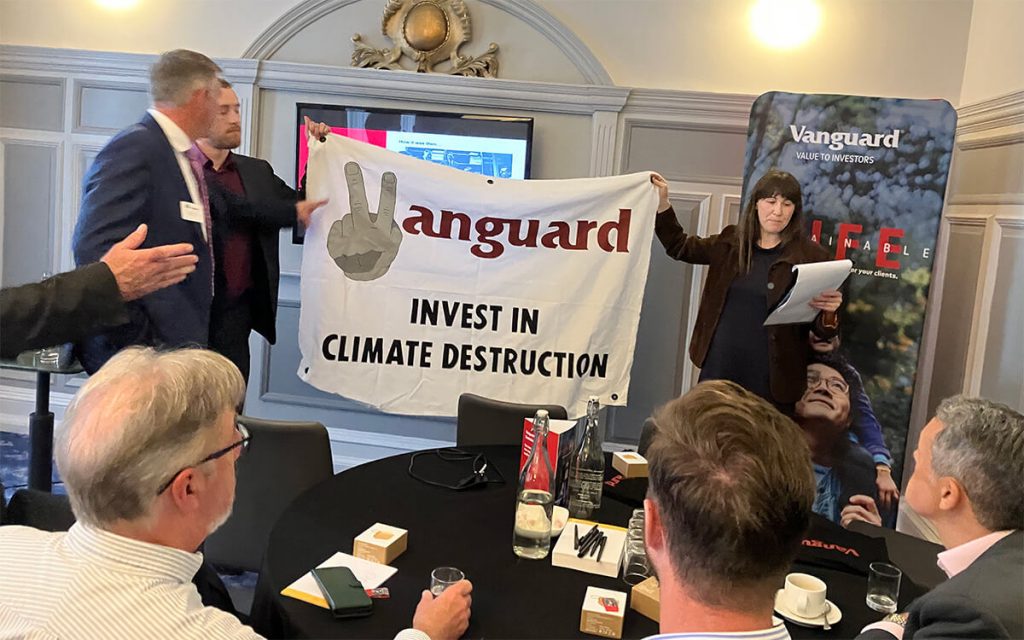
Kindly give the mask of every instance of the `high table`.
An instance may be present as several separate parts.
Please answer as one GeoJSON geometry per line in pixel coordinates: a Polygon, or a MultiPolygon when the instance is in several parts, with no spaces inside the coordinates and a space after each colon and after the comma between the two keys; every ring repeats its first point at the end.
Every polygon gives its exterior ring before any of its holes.
{"type": "MultiPolygon", "coordinates": [[[[474,584],[472,617],[467,638],[563,638],[588,637],[579,632],[580,611],[587,585],[628,592],[630,587],[618,578],[608,578],[551,566],[551,560],[525,560],[515,557],[511,548],[519,447],[478,447],[470,450],[484,454],[491,469],[496,466],[507,482],[464,491],[453,491],[424,484],[408,476],[410,454],[398,455],[353,468],[317,485],[298,498],[283,514],[272,531],[252,607],[252,625],[267,637],[359,638],[392,638],[397,631],[410,625],[422,589],[428,588],[431,569],[440,566],[458,566],[474,584]],[[374,614],[365,618],[335,620],[328,611],[279,594],[283,588],[337,551],[351,552],[353,538],[377,521],[409,530],[408,549],[392,563],[399,571],[386,583],[391,599],[374,601],[374,614]]],[[[844,619],[829,632],[790,626],[793,637],[852,638],[863,625],[882,617],[865,606],[866,578],[841,571],[796,565],[793,569],[819,575],[829,586],[829,598],[841,607],[844,619]]],[[[446,463],[429,453],[416,458],[416,474],[450,485],[470,474],[470,462],[446,463]]],[[[604,523],[626,526],[633,507],[626,502],[606,495],[597,519],[604,523]]],[[[657,632],[657,623],[630,609],[625,616],[623,638],[640,638],[657,632]]],[[[901,588],[901,607],[922,591],[910,583],[901,588]]]]}
{"type": "MultiPolygon", "coordinates": [[[[36,362],[20,356],[17,360],[0,360],[0,368],[34,372],[36,376],[35,411],[29,415],[29,435],[30,449],[28,475],[28,488],[48,492],[52,490],[52,472],[54,415],[49,409],[49,398],[51,374],[60,374],[73,375],[84,371],[77,359],[63,365],[49,365],[36,362]]],[[[27,351],[23,356],[30,355],[27,351]]]]}

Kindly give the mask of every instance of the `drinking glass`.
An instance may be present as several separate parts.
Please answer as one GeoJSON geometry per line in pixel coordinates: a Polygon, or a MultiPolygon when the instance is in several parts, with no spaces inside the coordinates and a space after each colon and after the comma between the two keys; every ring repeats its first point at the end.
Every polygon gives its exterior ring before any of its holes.
{"type": "Polygon", "coordinates": [[[632,585],[636,584],[650,577],[651,573],[650,564],[643,541],[638,541],[628,540],[626,546],[623,574],[623,578],[626,583],[632,585]]]}
{"type": "Polygon", "coordinates": [[[464,573],[456,567],[437,567],[431,573],[430,592],[436,597],[442,593],[449,587],[461,580],[465,579],[464,573]]]}
{"type": "Polygon", "coordinates": [[[866,604],[873,610],[884,613],[892,613],[896,611],[902,573],[900,569],[890,564],[881,562],[874,562],[869,565],[869,571],[866,604]]]}

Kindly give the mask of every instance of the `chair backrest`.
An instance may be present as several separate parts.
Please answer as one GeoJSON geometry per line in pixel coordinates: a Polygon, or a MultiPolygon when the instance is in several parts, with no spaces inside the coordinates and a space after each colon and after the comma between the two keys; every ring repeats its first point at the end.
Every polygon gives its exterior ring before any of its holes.
{"type": "Polygon", "coordinates": [[[462,446],[499,445],[518,445],[522,442],[523,418],[533,417],[538,409],[547,409],[550,419],[566,419],[567,413],[565,408],[557,405],[541,404],[519,404],[500,401],[472,394],[466,393],[459,396],[457,424],[457,445],[462,446]]]}
{"type": "Polygon", "coordinates": [[[649,448],[655,432],[655,423],[653,418],[649,417],[644,421],[638,443],[637,452],[642,456],[646,457],[647,451],[649,448]]]}
{"type": "Polygon", "coordinates": [[[225,524],[208,537],[204,545],[204,555],[216,566],[236,570],[259,571],[272,527],[288,505],[305,490],[334,475],[328,434],[322,423],[266,420],[239,415],[238,421],[248,429],[252,437],[248,450],[238,460],[236,491],[233,513],[225,524]]]}
{"type": "Polygon", "coordinates": [[[67,496],[31,489],[19,489],[12,496],[2,521],[4,525],[21,525],[52,532],[67,531],[76,520],[67,496]]]}
{"type": "Polygon", "coordinates": [[[945,549],[940,545],[884,527],[858,520],[854,520],[846,527],[851,531],[875,538],[885,539],[889,556],[894,559],[909,579],[921,586],[931,589],[947,579],[946,575],[937,567],[936,556],[945,549]]]}

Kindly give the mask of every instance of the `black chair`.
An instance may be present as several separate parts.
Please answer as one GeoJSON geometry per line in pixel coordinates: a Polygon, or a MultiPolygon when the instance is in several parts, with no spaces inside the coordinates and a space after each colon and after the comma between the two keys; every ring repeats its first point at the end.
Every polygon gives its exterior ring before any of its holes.
{"type": "Polygon", "coordinates": [[[466,393],[459,396],[457,419],[457,446],[516,445],[522,442],[523,422],[524,418],[533,417],[538,409],[547,409],[550,419],[567,419],[566,408],[557,405],[541,404],[519,404],[500,401],[472,394],[466,393]]]}
{"type": "Polygon", "coordinates": [[[908,578],[920,586],[931,589],[948,578],[937,566],[937,554],[944,550],[943,546],[884,527],[880,527],[860,520],[855,520],[849,524],[848,529],[870,537],[884,539],[891,559],[898,565],[908,578]]]}
{"type": "Polygon", "coordinates": [[[644,421],[639,439],[637,450],[638,454],[645,457],[652,441],[656,427],[653,418],[649,417],[644,421]]]}
{"type": "Polygon", "coordinates": [[[67,496],[33,489],[20,489],[13,494],[7,507],[2,521],[4,525],[21,525],[52,532],[66,531],[75,523],[75,517],[67,496]]]}
{"type": "Polygon", "coordinates": [[[245,454],[238,459],[236,495],[232,514],[225,524],[208,537],[204,545],[204,554],[217,567],[238,571],[259,571],[272,527],[286,507],[298,496],[309,488],[334,475],[329,438],[325,427],[318,422],[271,421],[239,415],[238,421],[248,429],[253,438],[245,454]]]}

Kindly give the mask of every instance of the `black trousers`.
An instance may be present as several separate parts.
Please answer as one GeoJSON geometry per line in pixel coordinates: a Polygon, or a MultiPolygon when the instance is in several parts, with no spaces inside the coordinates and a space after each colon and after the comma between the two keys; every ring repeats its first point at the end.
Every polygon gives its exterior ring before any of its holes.
{"type": "Polygon", "coordinates": [[[250,290],[235,300],[228,300],[222,293],[215,297],[211,310],[209,345],[211,349],[225,356],[237,366],[247,384],[249,375],[250,363],[249,338],[253,324],[251,307],[252,295],[250,290]]]}

